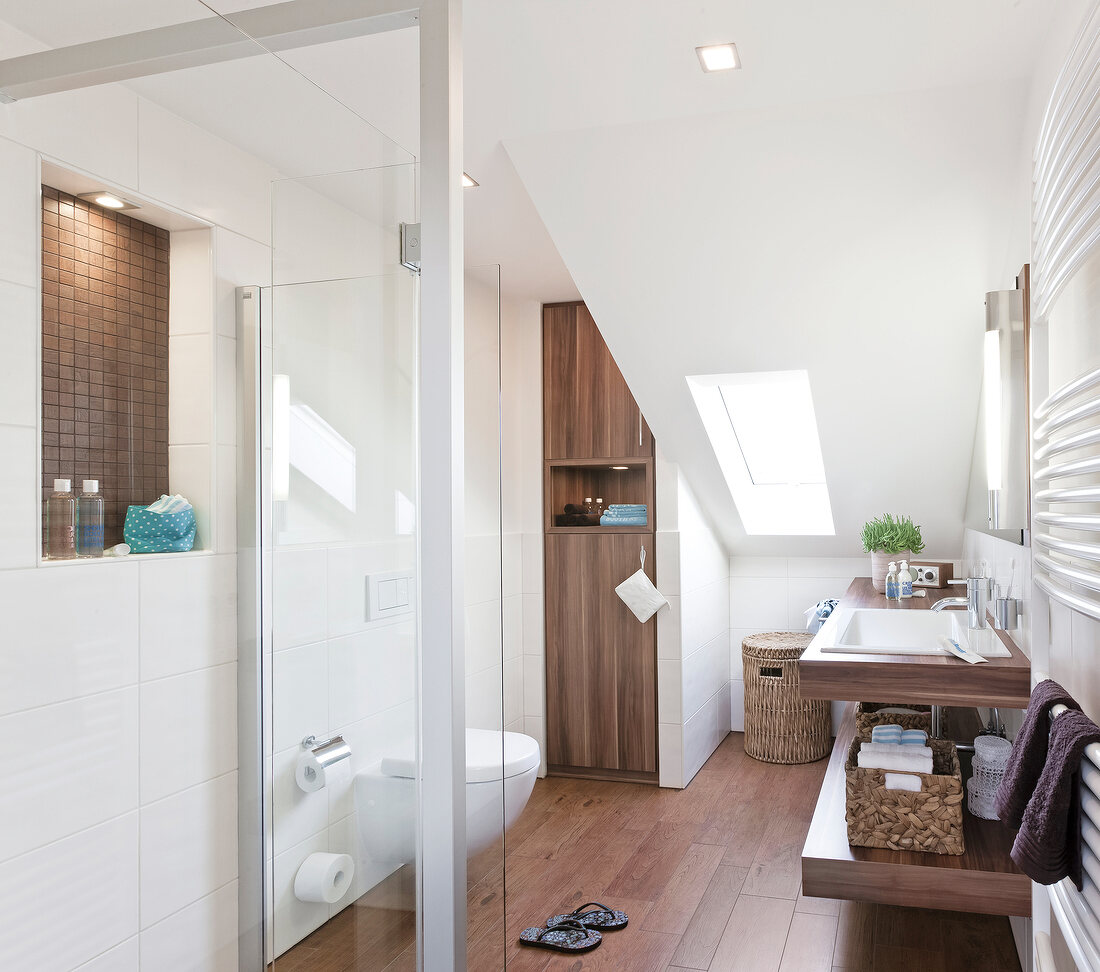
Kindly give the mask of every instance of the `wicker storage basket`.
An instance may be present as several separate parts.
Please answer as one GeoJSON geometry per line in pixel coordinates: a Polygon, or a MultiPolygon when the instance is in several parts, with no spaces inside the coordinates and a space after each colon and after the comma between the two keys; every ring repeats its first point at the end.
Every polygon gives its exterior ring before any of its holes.
{"type": "Polygon", "coordinates": [[[799,692],[798,660],[813,637],[808,633],[771,632],[747,636],[742,643],[745,719],[745,753],[758,760],[775,763],[790,764],[814,762],[828,755],[831,747],[831,708],[828,700],[802,699],[799,692]]]}
{"type": "Polygon", "coordinates": [[[954,742],[931,739],[929,744],[933,751],[933,774],[909,774],[921,779],[922,789],[919,793],[902,790],[888,790],[885,785],[886,770],[861,768],[856,763],[861,739],[852,741],[845,766],[846,786],[846,822],[849,843],[856,846],[930,852],[939,854],[962,855],[965,850],[963,831],[963,808],[964,794],[960,766],[954,742]]]}
{"type": "Polygon", "coordinates": [[[931,734],[931,705],[911,705],[907,703],[873,702],[861,702],[857,704],[856,717],[857,734],[861,737],[869,737],[874,726],[888,724],[900,725],[904,729],[921,729],[931,734]],[[918,715],[892,713],[878,714],[879,708],[901,706],[918,710],[918,715]]]}

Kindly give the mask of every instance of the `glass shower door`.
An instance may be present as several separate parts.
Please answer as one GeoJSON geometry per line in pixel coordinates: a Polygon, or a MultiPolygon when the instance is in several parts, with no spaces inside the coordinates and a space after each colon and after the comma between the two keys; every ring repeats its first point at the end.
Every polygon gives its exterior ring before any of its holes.
{"type": "Polygon", "coordinates": [[[371,972],[388,968],[415,968],[417,953],[417,519],[416,420],[418,276],[400,264],[399,225],[416,219],[416,170],[409,164],[279,182],[273,185],[273,282],[261,371],[265,417],[265,497],[268,501],[264,565],[271,579],[267,614],[271,704],[267,767],[269,776],[269,956],[278,968],[326,967],[371,972]]]}

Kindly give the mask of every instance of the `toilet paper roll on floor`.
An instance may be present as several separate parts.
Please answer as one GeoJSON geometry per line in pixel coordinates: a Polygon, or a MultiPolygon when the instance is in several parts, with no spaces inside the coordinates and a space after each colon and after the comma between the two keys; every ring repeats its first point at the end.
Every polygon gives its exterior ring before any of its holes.
{"type": "Polygon", "coordinates": [[[316,852],[310,854],[298,869],[294,882],[294,894],[300,901],[333,904],[340,900],[349,890],[354,874],[354,861],[350,855],[316,852]]]}

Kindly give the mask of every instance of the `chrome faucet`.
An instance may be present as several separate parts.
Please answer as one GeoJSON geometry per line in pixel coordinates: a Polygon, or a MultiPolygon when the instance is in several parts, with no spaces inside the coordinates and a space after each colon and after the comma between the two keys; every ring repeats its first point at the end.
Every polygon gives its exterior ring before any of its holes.
{"type": "Polygon", "coordinates": [[[988,604],[993,592],[993,581],[991,577],[980,576],[948,581],[953,584],[966,584],[967,597],[950,597],[941,599],[932,604],[930,610],[938,612],[950,607],[966,607],[968,612],[968,629],[984,629],[988,627],[986,616],[988,604]]]}

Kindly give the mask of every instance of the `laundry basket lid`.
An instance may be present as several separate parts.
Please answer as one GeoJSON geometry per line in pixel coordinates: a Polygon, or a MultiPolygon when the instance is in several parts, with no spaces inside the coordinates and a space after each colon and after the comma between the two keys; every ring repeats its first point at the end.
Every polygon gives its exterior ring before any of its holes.
{"type": "Polygon", "coordinates": [[[799,658],[813,638],[812,634],[804,632],[765,632],[746,636],[742,642],[743,651],[753,656],[781,660],[799,658]]]}

